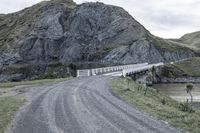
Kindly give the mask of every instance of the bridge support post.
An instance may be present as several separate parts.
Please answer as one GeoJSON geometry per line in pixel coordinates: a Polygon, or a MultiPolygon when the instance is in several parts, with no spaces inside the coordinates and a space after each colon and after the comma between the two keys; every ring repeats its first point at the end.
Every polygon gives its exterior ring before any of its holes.
{"type": "Polygon", "coordinates": [[[123,77],[126,77],[126,71],[124,69],[122,72],[123,77]]]}
{"type": "Polygon", "coordinates": [[[92,69],[92,76],[97,75],[95,73],[95,69],[92,69]]]}
{"type": "Polygon", "coordinates": [[[98,69],[95,69],[95,74],[98,74],[98,69]]]}
{"type": "Polygon", "coordinates": [[[80,75],[80,73],[78,69],[77,71],[77,75],[75,76],[79,77],[80,75]]]}

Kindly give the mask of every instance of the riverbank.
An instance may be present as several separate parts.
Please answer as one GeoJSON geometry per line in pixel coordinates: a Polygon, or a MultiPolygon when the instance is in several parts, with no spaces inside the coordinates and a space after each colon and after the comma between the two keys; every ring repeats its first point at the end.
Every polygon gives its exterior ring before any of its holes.
{"type": "Polygon", "coordinates": [[[145,91],[145,88],[137,83],[131,80],[128,81],[126,78],[120,78],[111,82],[112,91],[123,100],[130,104],[131,105],[138,108],[139,110],[149,114],[150,115],[164,121],[172,126],[177,127],[175,128],[183,129],[192,133],[199,133],[200,131],[199,122],[200,124],[200,110],[195,108],[193,112],[187,112],[182,111],[181,107],[181,103],[175,100],[153,88],[149,88],[146,95],[144,95],[145,91]]]}
{"type": "MultiPolygon", "coordinates": [[[[186,92],[186,87],[187,83],[169,83],[165,84],[154,84],[153,87],[154,88],[160,91],[160,93],[162,93],[171,97],[171,98],[180,102],[184,102],[188,100],[186,99],[190,99],[190,95],[186,92]]],[[[192,93],[194,101],[195,102],[200,102],[200,84],[194,84],[194,90],[193,88],[192,93]]]]}

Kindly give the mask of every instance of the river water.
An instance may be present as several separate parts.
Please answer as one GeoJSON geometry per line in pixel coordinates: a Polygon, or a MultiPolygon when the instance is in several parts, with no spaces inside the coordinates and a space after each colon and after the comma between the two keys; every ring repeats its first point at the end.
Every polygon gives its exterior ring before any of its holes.
{"type": "MultiPolygon", "coordinates": [[[[188,99],[190,99],[190,95],[188,93],[187,95],[186,88],[186,84],[156,84],[152,86],[154,87],[152,88],[158,89],[160,92],[168,95],[172,98],[178,101],[184,102],[185,101],[188,99]]],[[[194,102],[200,102],[200,84],[194,84],[194,89],[192,91],[194,102]]]]}

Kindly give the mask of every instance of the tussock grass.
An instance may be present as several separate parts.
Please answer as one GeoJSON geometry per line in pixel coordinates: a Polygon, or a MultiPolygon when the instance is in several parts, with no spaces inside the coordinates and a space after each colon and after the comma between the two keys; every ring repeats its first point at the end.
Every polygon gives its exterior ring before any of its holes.
{"type": "Polygon", "coordinates": [[[177,128],[183,129],[192,133],[200,133],[200,110],[194,109],[194,112],[185,112],[181,111],[180,107],[180,103],[163,94],[159,93],[160,92],[152,88],[148,89],[146,96],[144,96],[144,87],[133,81],[129,81],[125,78],[120,78],[111,82],[112,90],[114,93],[131,105],[138,108],[140,110],[150,114],[151,115],[159,119],[167,122],[171,125],[177,128]]]}
{"type": "Polygon", "coordinates": [[[27,81],[13,82],[0,82],[0,88],[9,88],[17,86],[30,85],[41,85],[49,83],[53,83],[60,82],[71,79],[73,77],[68,77],[70,78],[66,78],[52,79],[47,79],[37,80],[27,81]]]}
{"type": "Polygon", "coordinates": [[[11,120],[14,115],[14,114],[24,102],[24,100],[19,98],[13,97],[0,97],[0,133],[4,133],[6,131],[7,127],[11,120]]]}

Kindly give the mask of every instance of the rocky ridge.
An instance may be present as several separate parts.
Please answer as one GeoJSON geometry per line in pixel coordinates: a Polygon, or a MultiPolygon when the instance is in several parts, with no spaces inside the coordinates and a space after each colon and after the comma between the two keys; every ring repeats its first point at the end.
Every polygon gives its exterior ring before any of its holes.
{"type": "Polygon", "coordinates": [[[122,8],[110,5],[106,5],[102,3],[85,3],[77,6],[72,0],[52,0],[50,1],[45,1],[26,9],[12,14],[0,15],[0,64],[3,68],[5,66],[21,65],[50,64],[55,63],[68,64],[72,63],[74,64],[79,63],[108,64],[112,65],[117,64],[125,64],[147,62],[151,63],[162,62],[169,62],[192,57],[199,56],[198,52],[186,47],[161,38],[155,37],[138,22],[127,12],[122,8]]]}

